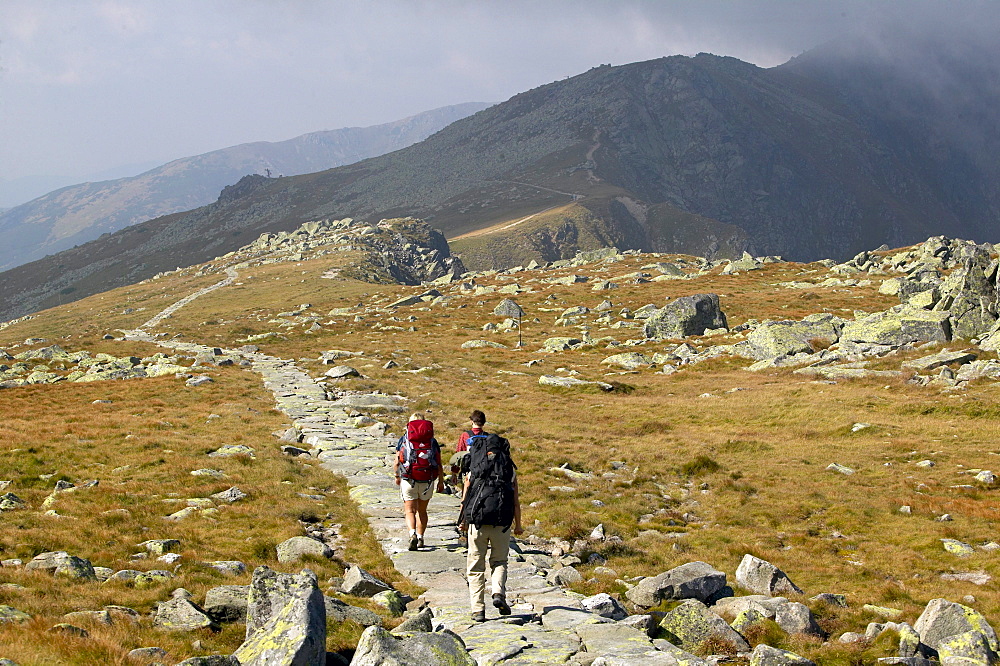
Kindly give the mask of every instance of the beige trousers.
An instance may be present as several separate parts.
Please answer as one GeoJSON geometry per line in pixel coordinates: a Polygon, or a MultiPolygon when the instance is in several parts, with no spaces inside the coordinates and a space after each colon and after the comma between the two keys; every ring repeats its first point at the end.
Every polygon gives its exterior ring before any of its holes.
{"type": "Polygon", "coordinates": [[[491,573],[492,594],[506,594],[507,564],[512,527],[503,528],[495,526],[485,525],[478,528],[470,524],[468,531],[467,575],[470,594],[470,606],[473,613],[485,610],[484,598],[485,594],[487,551],[489,549],[489,562],[491,573]]]}

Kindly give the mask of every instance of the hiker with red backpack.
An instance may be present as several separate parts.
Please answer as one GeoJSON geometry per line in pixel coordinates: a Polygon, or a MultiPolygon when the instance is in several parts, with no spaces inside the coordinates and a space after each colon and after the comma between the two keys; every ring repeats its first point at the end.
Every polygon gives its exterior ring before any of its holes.
{"type": "Polygon", "coordinates": [[[511,458],[509,441],[495,434],[487,434],[484,440],[473,445],[468,456],[470,460],[469,471],[465,479],[459,531],[463,533],[468,530],[467,576],[470,590],[470,603],[473,622],[486,621],[485,593],[487,560],[491,571],[492,604],[501,615],[510,615],[511,609],[506,599],[507,562],[511,536],[523,533],[516,468],[511,458]]]}
{"type": "Polygon", "coordinates": [[[416,413],[411,416],[407,426],[407,431],[400,446],[394,463],[395,482],[399,486],[409,533],[409,550],[414,551],[424,547],[424,536],[428,523],[427,507],[437,485],[437,492],[444,492],[440,447],[434,437],[432,422],[425,419],[423,414],[416,413]]]}

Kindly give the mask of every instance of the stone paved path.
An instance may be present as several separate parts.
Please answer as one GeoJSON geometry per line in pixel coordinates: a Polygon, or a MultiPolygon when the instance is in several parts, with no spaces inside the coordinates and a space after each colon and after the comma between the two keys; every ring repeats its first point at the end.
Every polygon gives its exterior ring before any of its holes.
{"type": "MultiPolygon", "coordinates": [[[[229,356],[247,358],[275,397],[277,408],[286,414],[326,470],[345,476],[351,488],[350,495],[365,513],[375,535],[399,572],[427,590],[424,596],[434,613],[436,623],[460,634],[478,664],[519,666],[528,664],[589,663],[598,655],[606,656],[605,664],[662,665],[693,663],[659,641],[656,646],[639,629],[607,620],[582,609],[579,595],[546,582],[543,572],[530,563],[534,554],[525,546],[515,546],[520,552],[511,552],[507,594],[514,614],[502,620],[488,604],[488,622],[471,622],[465,570],[465,550],[459,546],[454,526],[458,508],[457,498],[436,494],[430,504],[425,550],[408,552],[407,532],[399,494],[392,475],[391,461],[396,438],[383,435],[383,425],[357,427],[348,409],[326,399],[325,390],[291,361],[238,350],[222,350],[229,356]]],[[[237,276],[230,268],[228,278],[177,302],[136,330],[126,332],[126,339],[147,341],[187,354],[211,353],[212,347],[170,340],[155,340],[147,330],[194,298],[230,284],[237,276]]]]}

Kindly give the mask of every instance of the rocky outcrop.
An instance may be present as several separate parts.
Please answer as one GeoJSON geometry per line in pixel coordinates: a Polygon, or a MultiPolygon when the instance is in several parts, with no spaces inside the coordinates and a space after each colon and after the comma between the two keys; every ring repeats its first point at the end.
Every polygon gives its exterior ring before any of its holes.
{"type": "Polygon", "coordinates": [[[286,664],[290,666],[313,666],[326,663],[326,618],[325,605],[315,575],[308,569],[297,575],[275,573],[265,566],[255,569],[248,597],[246,640],[233,655],[242,666],[265,666],[273,664],[286,664]]]}
{"type": "Polygon", "coordinates": [[[647,319],[644,328],[645,337],[649,339],[660,339],[681,338],[694,335],[700,335],[711,329],[727,328],[726,318],[719,305],[719,297],[715,294],[697,294],[676,299],[657,311],[647,319]]]}

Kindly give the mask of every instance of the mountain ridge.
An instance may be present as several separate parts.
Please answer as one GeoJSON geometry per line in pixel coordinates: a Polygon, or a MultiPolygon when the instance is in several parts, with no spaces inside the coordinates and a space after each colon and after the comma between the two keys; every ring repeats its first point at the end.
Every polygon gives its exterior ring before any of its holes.
{"type": "Polygon", "coordinates": [[[426,137],[456,119],[485,108],[489,104],[473,102],[438,108],[389,123],[366,127],[352,127],[308,133],[291,139],[275,142],[260,141],[242,144],[174,160],[134,176],[105,181],[81,183],[60,188],[0,214],[0,232],[17,235],[23,242],[0,249],[0,269],[8,269],[146,220],[203,206],[215,200],[220,190],[250,173],[294,175],[326,169],[402,148],[426,137]]]}
{"type": "MultiPolygon", "coordinates": [[[[1000,145],[1000,126],[985,112],[975,128],[952,127],[954,118],[927,117],[948,100],[930,104],[936,91],[907,78],[896,63],[883,62],[867,51],[845,60],[841,51],[818,50],[771,69],[712,54],[669,57],[614,67],[604,66],[527,91],[453,124],[421,142],[400,151],[330,170],[281,179],[247,178],[208,206],[147,223],[148,238],[111,238],[44,264],[5,274],[15,287],[0,305],[0,313],[10,317],[51,302],[59,289],[99,289],[98,272],[119,284],[236,249],[250,234],[290,230],[309,220],[352,217],[370,220],[411,216],[429,221],[451,239],[459,236],[469,269],[500,268],[505,264],[570,257],[588,244],[609,243],[634,249],[716,256],[781,255],[791,259],[846,258],[881,243],[898,247],[935,234],[986,241],[1000,200],[990,164],[955,137],[970,134],[986,147],[1000,145]],[[33,270],[56,276],[48,286],[31,283],[33,306],[18,295],[33,270]],[[490,252],[490,245],[519,248],[517,254],[490,252]],[[53,268],[73,266],[76,282],[53,268]],[[883,104],[898,94],[896,107],[883,104]]],[[[968,68],[955,67],[952,88],[967,91],[966,109],[996,96],[991,86],[978,97],[968,68]]]]}

